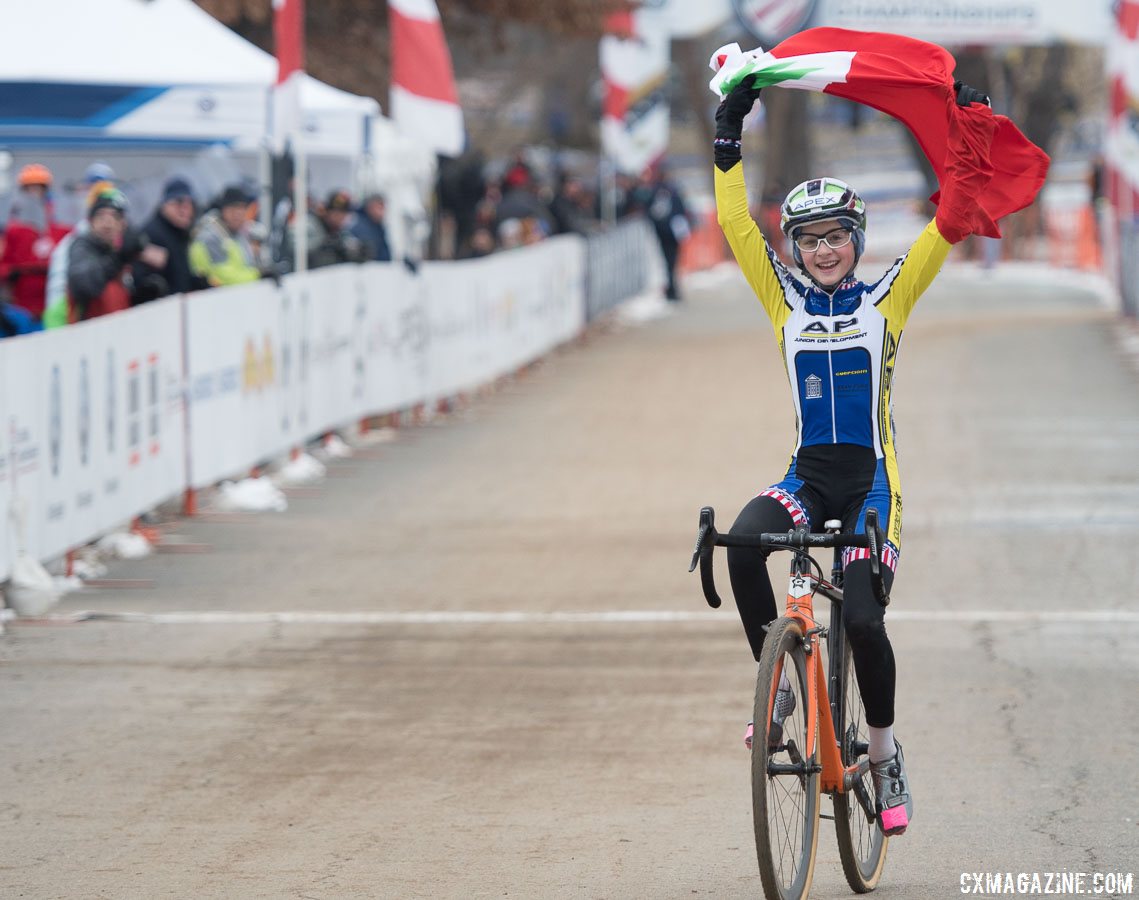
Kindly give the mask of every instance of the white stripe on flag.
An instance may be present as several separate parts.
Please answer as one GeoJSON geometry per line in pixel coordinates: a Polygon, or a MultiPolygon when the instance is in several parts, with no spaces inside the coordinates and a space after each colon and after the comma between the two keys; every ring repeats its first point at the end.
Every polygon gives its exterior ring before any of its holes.
{"type": "Polygon", "coordinates": [[[440,18],[437,7],[434,0],[388,0],[388,5],[391,10],[405,17],[430,22],[438,22],[440,18]]]}
{"type": "Polygon", "coordinates": [[[710,89],[719,96],[723,93],[721,87],[725,82],[736,79],[741,71],[770,76],[781,76],[784,72],[788,77],[777,80],[779,87],[821,92],[829,85],[835,83],[845,83],[856,54],[854,51],[834,51],[780,58],[757,49],[728,57],[709,83],[710,89]]]}
{"type": "Polygon", "coordinates": [[[811,69],[804,77],[781,82],[780,87],[794,88],[821,92],[829,85],[835,83],[845,83],[856,54],[851,51],[835,51],[781,59],[777,62],[786,69],[811,69]]]}
{"type": "Polygon", "coordinates": [[[464,132],[462,112],[459,106],[414,94],[393,83],[390,96],[392,117],[402,132],[443,155],[456,156],[462,152],[464,144],[464,132]]]}

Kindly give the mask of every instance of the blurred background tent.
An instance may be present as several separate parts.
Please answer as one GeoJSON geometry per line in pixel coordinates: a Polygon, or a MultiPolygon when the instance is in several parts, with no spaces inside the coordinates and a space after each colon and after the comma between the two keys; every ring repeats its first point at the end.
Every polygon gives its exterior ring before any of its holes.
{"type": "MultiPolygon", "coordinates": [[[[271,92],[277,73],[277,59],[234,33],[190,0],[41,0],[34,4],[9,4],[0,36],[0,195],[9,195],[14,172],[32,160],[47,165],[55,176],[54,194],[61,217],[75,219],[81,214],[83,170],[95,159],[107,161],[121,177],[130,174],[123,186],[136,209],[147,210],[156,202],[161,182],[173,172],[188,177],[203,201],[237,178],[263,181],[263,159],[273,127],[271,92]]],[[[392,170],[428,187],[434,178],[434,159],[424,160],[383,117],[378,103],[305,76],[300,91],[304,145],[309,162],[311,191],[318,195],[334,187],[383,190],[392,170]]],[[[0,203],[0,220],[6,218],[7,202],[0,203]]]]}

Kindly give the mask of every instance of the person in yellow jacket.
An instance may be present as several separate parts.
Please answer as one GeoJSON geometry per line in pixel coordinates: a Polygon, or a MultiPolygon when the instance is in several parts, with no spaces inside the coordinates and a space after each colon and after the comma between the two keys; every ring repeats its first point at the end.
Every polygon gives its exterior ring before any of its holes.
{"type": "Polygon", "coordinates": [[[239,186],[230,186],[225,189],[218,202],[217,207],[204,215],[196,228],[189,252],[190,265],[194,274],[204,277],[212,287],[249,283],[260,279],[262,274],[254,250],[246,232],[249,195],[239,186]]]}

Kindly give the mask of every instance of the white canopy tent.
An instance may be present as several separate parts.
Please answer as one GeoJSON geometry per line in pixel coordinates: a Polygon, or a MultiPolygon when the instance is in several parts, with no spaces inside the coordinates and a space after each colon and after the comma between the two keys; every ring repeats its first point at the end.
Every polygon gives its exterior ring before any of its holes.
{"type": "MultiPolygon", "coordinates": [[[[173,173],[188,177],[203,201],[237,178],[266,183],[265,153],[273,130],[273,91],[278,70],[275,57],[243,39],[189,0],[38,0],[24,4],[6,3],[4,27],[0,31],[0,199],[8,192],[18,166],[34,161],[49,165],[56,177],[57,210],[65,220],[79,218],[85,193],[78,180],[89,163],[99,158],[112,164],[139,215],[145,215],[156,201],[162,182],[173,173]]],[[[304,74],[299,85],[299,141],[308,162],[309,190],[318,195],[335,187],[387,193],[393,220],[423,219],[423,200],[434,181],[435,159],[412,144],[382,113],[376,99],[350,94],[304,74]]],[[[394,243],[401,243],[401,221],[392,221],[394,243]]]]}
{"type": "MultiPolygon", "coordinates": [[[[101,145],[105,147],[186,146],[221,143],[238,151],[260,148],[272,128],[270,95],[278,71],[275,58],[243,39],[188,0],[39,0],[33,4],[8,4],[0,37],[0,146],[101,145]]],[[[366,119],[381,113],[377,101],[338,90],[307,76],[300,89],[305,149],[309,154],[353,155],[361,153],[367,134],[366,119]]]]}

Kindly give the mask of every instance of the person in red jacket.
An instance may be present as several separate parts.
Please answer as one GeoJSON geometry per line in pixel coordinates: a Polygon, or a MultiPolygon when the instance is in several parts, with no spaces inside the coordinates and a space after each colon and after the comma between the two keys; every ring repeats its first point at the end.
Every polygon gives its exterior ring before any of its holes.
{"type": "Polygon", "coordinates": [[[12,205],[3,251],[0,257],[0,281],[7,282],[14,304],[24,309],[38,321],[42,318],[45,302],[47,271],[52,250],[71,229],[55,221],[53,207],[49,194],[52,180],[51,172],[43,165],[31,164],[23,167],[18,176],[18,194],[12,205]]]}

